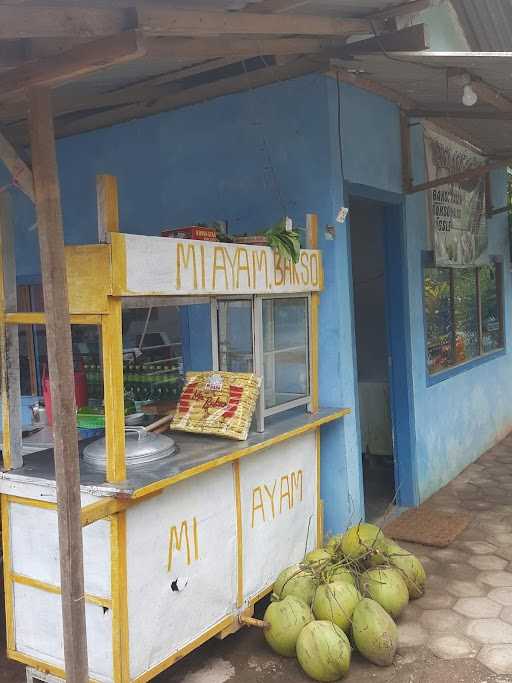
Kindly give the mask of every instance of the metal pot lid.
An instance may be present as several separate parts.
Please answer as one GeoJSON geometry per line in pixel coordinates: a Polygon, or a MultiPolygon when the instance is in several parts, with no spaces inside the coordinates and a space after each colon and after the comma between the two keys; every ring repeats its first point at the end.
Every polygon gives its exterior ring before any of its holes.
{"type": "MultiPolygon", "coordinates": [[[[175,441],[170,437],[163,435],[149,432],[143,427],[135,427],[125,427],[126,461],[127,467],[134,466],[139,466],[161,460],[174,454],[176,450],[175,441]]],[[[85,447],[83,454],[85,461],[91,464],[104,467],[106,463],[106,451],[105,438],[101,438],[85,447]]]]}

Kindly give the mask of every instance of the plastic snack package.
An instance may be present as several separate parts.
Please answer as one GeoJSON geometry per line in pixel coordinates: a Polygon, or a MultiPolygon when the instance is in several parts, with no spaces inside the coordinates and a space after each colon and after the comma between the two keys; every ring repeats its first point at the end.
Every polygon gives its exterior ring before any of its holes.
{"type": "Polygon", "coordinates": [[[196,433],[201,433],[239,440],[247,439],[252,418],[255,409],[261,383],[261,379],[254,374],[217,371],[208,371],[204,372],[187,372],[186,382],[180,397],[176,412],[171,422],[171,429],[196,433]]]}

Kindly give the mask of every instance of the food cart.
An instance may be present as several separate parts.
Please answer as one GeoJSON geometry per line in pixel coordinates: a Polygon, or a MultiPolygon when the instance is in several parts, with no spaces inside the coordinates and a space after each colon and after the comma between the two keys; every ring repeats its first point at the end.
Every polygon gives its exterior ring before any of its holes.
{"type": "MultiPolygon", "coordinates": [[[[320,427],[347,414],[349,410],[318,408],[317,314],[319,293],[323,285],[321,254],[317,249],[302,249],[298,264],[283,260],[268,247],[125,234],[111,231],[106,244],[66,247],[66,264],[72,325],[94,325],[100,329],[105,413],[105,452],[103,464],[84,457],[81,444],[80,475],[81,515],[83,534],[87,636],[90,680],[107,683],[144,683],[210,638],[234,633],[252,614],[254,603],[268,593],[277,574],[322,542],[322,507],[319,493],[320,427]],[[213,369],[236,369],[238,363],[264,377],[253,429],[245,442],[209,436],[173,432],[173,449],[161,457],[157,437],[137,427],[125,433],[123,366],[123,314],[138,307],[187,306],[210,304],[213,369]],[[230,335],[232,324],[248,315],[250,348],[239,351],[240,334],[230,335]],[[288,328],[283,332],[275,326],[284,306],[288,328]],[[289,325],[302,320],[298,335],[289,325]]],[[[64,663],[55,470],[51,449],[26,455],[22,467],[1,472],[2,518],[8,656],[44,674],[64,678],[64,663]]],[[[6,325],[44,323],[44,313],[5,313],[6,325]]],[[[309,233],[315,240],[315,216],[308,216],[309,233]]],[[[13,444],[4,431],[4,449],[13,444]]]]}

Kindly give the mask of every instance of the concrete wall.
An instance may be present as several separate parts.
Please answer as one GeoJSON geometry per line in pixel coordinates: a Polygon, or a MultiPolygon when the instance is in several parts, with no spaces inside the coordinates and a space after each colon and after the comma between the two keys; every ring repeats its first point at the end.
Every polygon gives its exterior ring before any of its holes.
{"type": "MultiPolygon", "coordinates": [[[[351,406],[353,414],[322,431],[322,495],[326,502],[326,532],[337,530],[363,517],[360,433],[358,419],[352,284],[348,224],[336,224],[338,208],[348,203],[349,193],[371,191],[396,199],[401,191],[400,139],[397,107],[382,99],[349,86],[341,87],[341,131],[338,126],[338,92],[336,80],[325,76],[311,76],[224,98],[212,102],[60,141],[58,145],[66,239],[69,244],[96,241],[95,174],[114,173],[119,181],[122,231],[157,235],[162,227],[202,220],[227,219],[233,231],[255,231],[272,224],[286,212],[301,224],[307,211],[318,212],[326,275],[320,310],[320,398],[323,406],[351,406]],[[326,225],[336,226],[335,240],[327,240],[323,231],[326,225]],[[338,140],[342,137],[342,160],[338,140]]],[[[421,294],[421,251],[426,248],[425,196],[418,195],[406,200],[406,273],[410,287],[408,297],[410,321],[412,386],[414,394],[415,447],[407,456],[416,461],[421,498],[428,495],[454,475],[512,425],[512,405],[507,396],[512,359],[510,353],[433,386],[427,386],[421,294]]],[[[39,271],[33,212],[25,199],[17,197],[17,257],[20,276],[31,276],[39,271]]],[[[491,252],[506,258],[506,312],[511,302],[505,217],[497,217],[491,223],[491,252]]],[[[202,335],[205,321],[199,316],[202,333],[198,340],[193,324],[186,329],[204,366],[208,366],[209,345],[202,335]]],[[[417,180],[421,180],[422,146],[419,137],[414,144],[417,180]]],[[[494,177],[498,205],[504,190],[500,173],[494,177]]],[[[507,312],[506,328],[509,333],[511,323],[507,312]]]]}

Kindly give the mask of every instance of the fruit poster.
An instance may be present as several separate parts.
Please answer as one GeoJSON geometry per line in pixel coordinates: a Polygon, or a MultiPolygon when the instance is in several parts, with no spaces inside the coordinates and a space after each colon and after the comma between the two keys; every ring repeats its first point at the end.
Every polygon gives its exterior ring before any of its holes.
{"type": "MultiPolygon", "coordinates": [[[[429,225],[432,245],[436,265],[442,267],[466,267],[486,262],[488,241],[486,219],[485,176],[470,178],[459,183],[449,183],[426,190],[429,225]]],[[[424,134],[427,182],[460,173],[485,163],[485,159],[465,146],[443,136],[429,128],[424,128],[424,134]]]]}

